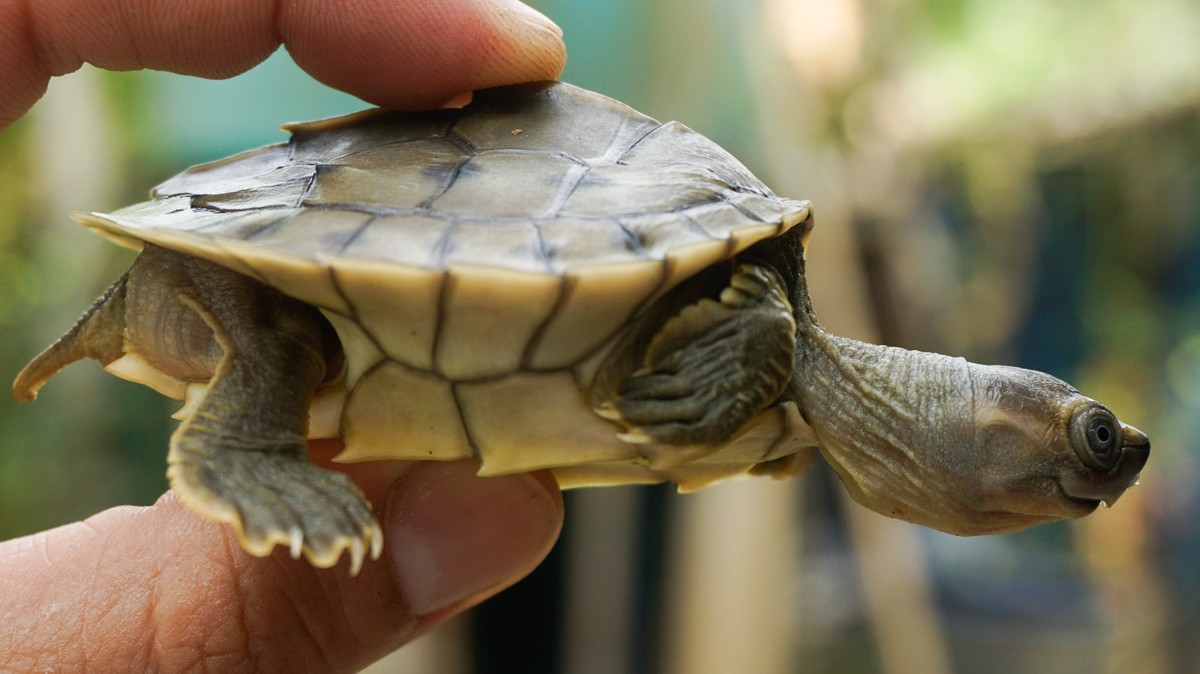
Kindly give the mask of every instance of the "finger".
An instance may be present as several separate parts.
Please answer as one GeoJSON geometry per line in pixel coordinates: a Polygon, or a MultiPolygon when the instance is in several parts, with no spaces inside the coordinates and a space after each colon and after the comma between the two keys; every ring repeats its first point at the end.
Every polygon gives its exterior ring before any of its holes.
{"type": "Polygon", "coordinates": [[[432,107],[464,91],[520,81],[556,78],[566,58],[560,31],[549,20],[515,0],[449,0],[433,3],[422,0],[0,0],[0,129],[17,119],[43,94],[50,77],[74,71],[84,62],[114,70],[149,68],[216,78],[232,76],[257,64],[283,43],[298,63],[320,81],[386,107],[410,109],[432,107]]]}
{"type": "Polygon", "coordinates": [[[330,0],[296,0],[282,11],[279,22],[283,39],[296,62],[318,80],[381,106],[402,109],[417,109],[435,106],[461,92],[502,84],[556,78],[566,62],[560,30],[545,17],[516,0],[460,0],[456,2],[396,2],[392,0],[344,0],[349,12],[329,12],[330,0]]]}
{"type": "Polygon", "coordinates": [[[114,508],[86,521],[0,545],[0,572],[6,580],[0,614],[7,615],[4,665],[18,671],[95,669],[99,671],[227,671],[240,667],[255,671],[355,671],[526,574],[547,553],[561,524],[561,499],[547,476],[476,477],[471,463],[409,464],[377,464],[367,495],[376,503],[387,503],[382,521],[388,539],[383,559],[367,563],[358,577],[350,578],[345,560],[333,569],[317,569],[278,550],[267,558],[252,558],[242,551],[230,529],[198,518],[169,494],[150,508],[114,508]],[[381,472],[394,478],[394,485],[378,478],[381,472]]]}

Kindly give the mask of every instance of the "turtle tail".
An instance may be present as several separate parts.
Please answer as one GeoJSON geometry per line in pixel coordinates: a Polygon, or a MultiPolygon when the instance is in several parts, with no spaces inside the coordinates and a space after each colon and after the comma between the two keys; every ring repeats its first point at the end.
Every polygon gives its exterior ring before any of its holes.
{"type": "Polygon", "coordinates": [[[89,356],[106,365],[124,355],[125,305],[125,289],[128,274],[124,274],[105,291],[84,313],[69,330],[33,359],[18,375],[13,384],[14,397],[20,402],[32,402],[40,389],[50,377],[69,364],[89,356]]]}

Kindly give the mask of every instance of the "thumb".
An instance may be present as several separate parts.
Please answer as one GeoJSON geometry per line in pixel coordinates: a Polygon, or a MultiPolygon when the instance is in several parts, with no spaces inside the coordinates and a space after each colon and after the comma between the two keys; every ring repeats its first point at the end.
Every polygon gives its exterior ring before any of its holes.
{"type": "Polygon", "coordinates": [[[371,467],[355,466],[348,472],[371,476],[360,481],[372,502],[381,507],[386,553],[351,579],[346,560],[331,569],[317,569],[279,549],[264,559],[243,553],[231,529],[198,518],[169,493],[152,507],[116,507],[82,522],[0,544],[0,614],[7,617],[0,666],[16,671],[94,669],[101,671],[241,671],[357,671],[457,613],[503,589],[533,569],[551,548],[562,521],[562,501],[552,478],[545,474],[479,478],[472,463],[380,463],[371,467]]]}

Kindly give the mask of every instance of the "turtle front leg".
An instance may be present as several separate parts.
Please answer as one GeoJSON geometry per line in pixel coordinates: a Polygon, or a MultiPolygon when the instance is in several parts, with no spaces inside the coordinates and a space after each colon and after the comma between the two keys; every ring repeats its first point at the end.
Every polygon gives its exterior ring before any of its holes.
{"type": "Polygon", "coordinates": [[[772,268],[754,263],[739,264],[718,299],[705,298],[688,305],[666,321],[645,347],[640,366],[616,384],[614,396],[595,405],[598,415],[620,422],[629,429],[621,436],[628,442],[715,446],[725,441],[761,410],[780,396],[792,376],[796,344],[796,324],[784,284],[772,268]]]}
{"type": "Polygon", "coordinates": [[[148,246],[132,267],[127,291],[126,346],[157,368],[185,380],[206,381],[208,386],[171,438],[168,459],[170,484],[185,504],[207,517],[233,525],[245,550],[265,557],[277,543],[288,546],[293,557],[303,555],[318,568],[335,566],[343,550],[350,551],[352,575],[357,573],[368,550],[377,559],[382,551],[382,532],[361,492],[346,475],[317,467],[307,459],[308,412],[315,391],[325,377],[327,360],[337,341],[319,311],[254,281],[207,261],[148,246]]]}

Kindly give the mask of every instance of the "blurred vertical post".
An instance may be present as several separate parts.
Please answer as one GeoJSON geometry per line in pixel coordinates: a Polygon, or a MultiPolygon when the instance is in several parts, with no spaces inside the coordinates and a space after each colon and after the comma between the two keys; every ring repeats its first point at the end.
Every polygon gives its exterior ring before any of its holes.
{"type": "Polygon", "coordinates": [[[668,605],[664,622],[666,633],[663,671],[696,674],[738,672],[777,674],[798,671],[796,629],[797,556],[799,529],[799,491],[795,482],[775,482],[761,478],[726,482],[686,496],[667,563],[668,605]]]}
{"type": "Polygon", "coordinates": [[[563,660],[563,671],[573,674],[614,674],[635,671],[632,631],[638,628],[640,621],[634,613],[635,582],[639,578],[634,564],[640,487],[582,489],[573,495],[564,528],[572,532],[565,540],[570,582],[566,588],[563,660]]]}
{"type": "MultiPolygon", "coordinates": [[[[747,40],[747,44],[758,45],[750,74],[757,98],[758,120],[772,183],[783,193],[816,201],[817,229],[810,244],[816,252],[808,257],[808,281],[814,304],[824,324],[837,334],[877,342],[852,222],[856,203],[854,173],[837,139],[823,137],[841,111],[828,107],[860,64],[865,32],[863,10],[858,0],[766,0],[761,11],[742,28],[749,34],[774,36],[774,40],[747,40]]],[[[880,517],[856,505],[843,495],[850,540],[855,553],[867,610],[882,670],[891,674],[919,671],[928,674],[952,672],[948,643],[939,623],[925,557],[914,527],[880,517]]]]}
{"type": "MultiPolygon", "coordinates": [[[[660,661],[663,671],[692,673],[749,672],[768,674],[796,671],[798,665],[796,585],[800,529],[800,481],[777,483],[762,478],[730,481],[677,499],[675,527],[666,563],[666,606],[664,612],[664,651],[660,661]]],[[[706,132],[740,156],[757,134],[747,122],[753,104],[744,76],[743,37],[732,23],[748,12],[745,3],[725,0],[698,3],[687,0],[661,0],[651,6],[647,19],[655,27],[646,60],[656,65],[645,74],[654,97],[647,109],[652,115],[668,109],[671,116],[706,132]]]]}
{"type": "MultiPolygon", "coordinates": [[[[51,293],[68,296],[80,286],[96,278],[103,257],[97,251],[105,245],[99,237],[89,237],[67,217],[72,211],[97,209],[112,203],[121,180],[120,155],[114,145],[114,124],[103,96],[99,72],[87,65],[70,75],[54,78],[45,95],[32,110],[32,139],[35,149],[34,177],[43,200],[43,212],[48,214],[46,229],[40,235],[40,257],[49,270],[53,268],[51,293]]],[[[78,308],[71,308],[65,317],[73,321],[78,308]]],[[[63,327],[56,324],[49,336],[56,337],[63,327]]],[[[78,298],[78,303],[87,303],[88,297],[78,298]]]]}

